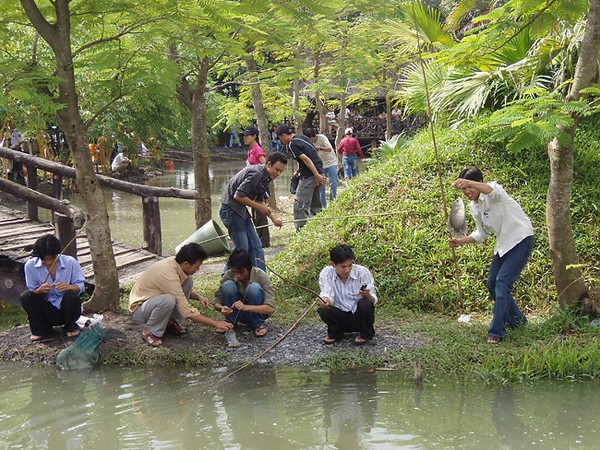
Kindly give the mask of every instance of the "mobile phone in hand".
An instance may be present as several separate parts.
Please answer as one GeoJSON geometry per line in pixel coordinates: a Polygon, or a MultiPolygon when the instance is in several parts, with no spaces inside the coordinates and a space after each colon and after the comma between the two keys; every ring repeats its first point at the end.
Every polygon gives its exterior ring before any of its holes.
{"type": "Polygon", "coordinates": [[[365,290],[367,288],[367,284],[363,284],[360,288],[360,290],[365,290]]]}

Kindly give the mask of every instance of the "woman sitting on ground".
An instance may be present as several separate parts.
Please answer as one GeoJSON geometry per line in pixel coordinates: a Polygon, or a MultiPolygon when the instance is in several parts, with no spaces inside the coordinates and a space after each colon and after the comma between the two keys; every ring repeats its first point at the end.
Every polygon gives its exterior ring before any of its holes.
{"type": "Polygon", "coordinates": [[[31,341],[38,342],[51,339],[54,335],[54,326],[61,326],[68,337],[76,337],[80,331],[76,322],[81,314],[81,302],[80,295],[84,289],[84,276],[83,271],[76,259],[70,256],[61,254],[61,244],[55,236],[48,234],[37,239],[33,246],[32,257],[25,263],[25,282],[28,290],[23,292],[20,297],[20,301],[28,316],[31,330],[31,341]]]}

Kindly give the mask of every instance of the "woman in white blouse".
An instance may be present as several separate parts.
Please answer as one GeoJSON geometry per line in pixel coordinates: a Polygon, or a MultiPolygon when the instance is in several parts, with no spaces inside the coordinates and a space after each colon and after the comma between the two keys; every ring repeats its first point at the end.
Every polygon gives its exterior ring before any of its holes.
{"type": "Polygon", "coordinates": [[[512,295],[512,287],[520,275],[531,253],[534,244],[533,227],[530,220],[516,201],[506,193],[502,186],[494,181],[487,183],[483,182],[483,173],[476,167],[470,167],[462,171],[452,186],[464,193],[470,201],[470,209],[476,223],[476,230],[468,236],[461,238],[449,238],[449,245],[454,248],[462,245],[482,242],[493,233],[497,236],[487,284],[487,288],[495,302],[493,316],[488,333],[488,343],[497,344],[506,337],[506,326],[513,327],[526,324],[527,320],[516,304],[512,295]]]}

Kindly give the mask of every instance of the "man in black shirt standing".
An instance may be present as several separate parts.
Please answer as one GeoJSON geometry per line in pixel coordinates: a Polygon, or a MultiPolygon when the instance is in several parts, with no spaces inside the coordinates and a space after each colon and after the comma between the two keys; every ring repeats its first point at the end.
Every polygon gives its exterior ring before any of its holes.
{"type": "Polygon", "coordinates": [[[266,270],[264,259],[265,259],[260,239],[246,207],[254,208],[270,219],[275,226],[281,227],[283,224],[266,205],[265,201],[268,196],[268,188],[269,182],[276,179],[284,170],[287,163],[286,157],[280,153],[272,153],[265,164],[247,166],[232,177],[223,190],[221,197],[220,217],[227,229],[234,246],[232,252],[236,250],[244,250],[250,254],[253,266],[266,270]]]}
{"type": "Polygon", "coordinates": [[[323,165],[315,147],[308,137],[296,134],[285,124],[280,124],[277,128],[276,133],[282,144],[288,147],[292,155],[299,165],[300,180],[298,185],[294,202],[294,215],[296,231],[298,231],[305,225],[308,218],[317,214],[321,211],[322,207],[320,199],[320,186],[325,184],[326,180],[323,174],[323,165]]]}

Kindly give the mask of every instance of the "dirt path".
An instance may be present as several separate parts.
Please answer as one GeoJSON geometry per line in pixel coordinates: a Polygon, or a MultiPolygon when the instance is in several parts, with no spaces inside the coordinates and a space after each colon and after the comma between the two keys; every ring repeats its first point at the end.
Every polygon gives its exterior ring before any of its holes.
{"type": "MultiPolygon", "coordinates": [[[[251,330],[242,327],[236,331],[241,347],[230,350],[225,343],[224,336],[208,328],[194,324],[189,326],[189,333],[181,337],[165,336],[162,348],[152,349],[142,342],[140,335],[141,327],[133,322],[130,317],[106,312],[102,321],[102,329],[108,332],[99,348],[100,364],[108,360],[122,359],[123,352],[144,352],[146,365],[159,365],[177,362],[181,352],[197,352],[208,358],[208,362],[218,366],[238,366],[243,362],[251,360],[274,343],[288,329],[278,324],[269,324],[269,331],[265,337],[257,338],[251,330]]],[[[350,334],[347,339],[334,345],[325,345],[320,342],[325,333],[325,325],[320,324],[302,324],[277,346],[258,361],[258,365],[311,365],[317,358],[336,352],[354,353],[359,351],[361,356],[380,355],[393,351],[414,349],[419,344],[409,337],[400,335],[390,327],[381,327],[377,329],[377,335],[374,341],[366,345],[358,347],[353,344],[350,334]]],[[[4,332],[0,333],[0,359],[22,363],[26,365],[34,364],[51,365],[55,364],[57,354],[73,342],[62,336],[46,343],[31,343],[29,326],[20,326],[4,332]]]]}

